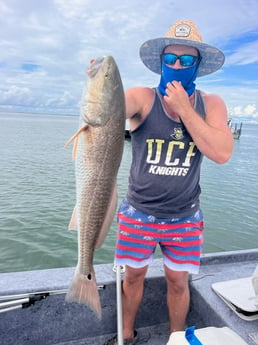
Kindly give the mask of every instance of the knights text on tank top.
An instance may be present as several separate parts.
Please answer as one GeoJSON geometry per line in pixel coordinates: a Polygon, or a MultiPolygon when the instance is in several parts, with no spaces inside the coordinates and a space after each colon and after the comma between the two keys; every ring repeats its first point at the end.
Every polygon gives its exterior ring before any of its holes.
{"type": "MultiPolygon", "coordinates": [[[[203,156],[194,143],[191,137],[182,122],[174,121],[166,112],[163,106],[157,89],[155,89],[154,103],[148,115],[137,129],[131,132],[132,150],[132,162],[129,179],[129,185],[127,195],[127,199],[132,206],[152,216],[163,218],[181,218],[195,213],[199,207],[199,196],[201,191],[199,183],[200,177],[200,167],[203,156]]],[[[194,110],[203,118],[205,118],[205,107],[203,99],[199,90],[195,91],[195,101],[194,110]]]]}

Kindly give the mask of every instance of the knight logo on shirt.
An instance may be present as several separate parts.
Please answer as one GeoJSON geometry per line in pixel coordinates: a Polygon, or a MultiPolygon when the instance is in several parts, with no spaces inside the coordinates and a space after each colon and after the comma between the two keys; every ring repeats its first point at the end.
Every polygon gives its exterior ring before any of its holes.
{"type": "Polygon", "coordinates": [[[181,140],[184,136],[182,128],[174,128],[174,134],[173,132],[170,136],[174,139],[177,140],[181,140]]]}

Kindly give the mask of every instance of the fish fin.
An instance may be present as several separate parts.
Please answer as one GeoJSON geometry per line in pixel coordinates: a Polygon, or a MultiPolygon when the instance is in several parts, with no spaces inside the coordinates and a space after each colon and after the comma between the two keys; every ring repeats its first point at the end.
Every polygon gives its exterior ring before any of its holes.
{"type": "Polygon", "coordinates": [[[86,128],[90,127],[86,124],[86,125],[82,127],[67,141],[64,146],[65,148],[71,144],[75,139],[76,138],[84,131],[88,129],[86,128]]]}
{"type": "Polygon", "coordinates": [[[64,146],[66,148],[74,141],[73,153],[72,154],[73,159],[77,158],[76,157],[77,148],[78,144],[78,138],[80,134],[84,131],[88,129],[89,125],[88,126],[87,124],[82,127],[67,141],[64,146]]]}
{"type": "Polygon", "coordinates": [[[76,158],[77,150],[78,146],[79,136],[77,136],[74,140],[74,142],[72,154],[72,159],[75,160],[76,158]]]}
{"type": "Polygon", "coordinates": [[[115,182],[113,190],[109,203],[105,217],[99,234],[98,238],[96,242],[95,248],[100,248],[102,245],[106,237],[110,227],[114,218],[115,213],[117,206],[117,185],[115,182]]]}
{"type": "Polygon", "coordinates": [[[71,230],[77,230],[77,210],[76,205],[73,210],[71,218],[69,224],[68,229],[71,230]]]}
{"type": "Polygon", "coordinates": [[[100,300],[98,291],[94,269],[92,267],[92,271],[90,279],[86,276],[80,273],[78,267],[77,267],[72,281],[68,291],[65,298],[66,302],[75,302],[89,306],[96,314],[100,320],[102,316],[100,300]]]}

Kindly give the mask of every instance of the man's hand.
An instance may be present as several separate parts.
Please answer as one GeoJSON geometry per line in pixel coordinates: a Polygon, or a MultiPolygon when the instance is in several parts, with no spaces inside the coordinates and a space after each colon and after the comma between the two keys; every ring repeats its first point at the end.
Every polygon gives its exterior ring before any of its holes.
{"type": "Polygon", "coordinates": [[[164,101],[166,105],[170,111],[176,113],[180,118],[182,113],[185,115],[192,111],[192,107],[191,102],[189,97],[187,93],[184,89],[180,81],[171,81],[173,82],[167,84],[166,94],[168,95],[163,97],[164,101]]]}

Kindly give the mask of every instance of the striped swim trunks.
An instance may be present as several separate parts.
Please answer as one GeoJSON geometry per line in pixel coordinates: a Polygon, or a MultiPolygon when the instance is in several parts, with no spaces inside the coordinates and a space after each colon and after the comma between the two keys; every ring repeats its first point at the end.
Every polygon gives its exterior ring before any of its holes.
{"type": "Polygon", "coordinates": [[[121,204],[117,215],[118,227],[114,264],[117,265],[127,265],[136,268],[144,267],[152,262],[157,245],[159,244],[162,252],[164,263],[168,268],[177,271],[186,271],[190,273],[199,273],[200,257],[203,241],[203,216],[200,209],[195,214],[188,217],[172,219],[157,218],[136,209],[125,199],[121,204]]]}

